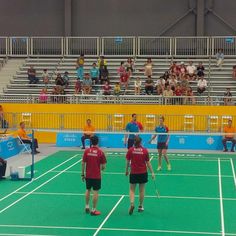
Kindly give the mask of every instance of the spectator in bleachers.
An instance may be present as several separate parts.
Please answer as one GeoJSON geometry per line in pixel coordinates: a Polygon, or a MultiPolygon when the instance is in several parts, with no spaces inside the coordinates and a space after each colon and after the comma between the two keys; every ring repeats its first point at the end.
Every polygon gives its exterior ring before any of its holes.
{"type": "Polygon", "coordinates": [[[79,80],[77,80],[75,84],[75,94],[79,94],[81,91],[81,81],[79,80]]]}
{"type": "Polygon", "coordinates": [[[70,79],[68,71],[65,71],[62,79],[63,79],[64,84],[65,88],[68,88],[69,84],[69,81],[70,79]]]}
{"type": "Polygon", "coordinates": [[[197,87],[197,91],[200,96],[204,91],[205,91],[207,86],[207,82],[205,78],[204,80],[204,76],[201,76],[199,80],[198,79],[197,87]]]}
{"type": "Polygon", "coordinates": [[[232,77],[234,79],[236,79],[236,65],[233,66],[232,77]]]}
{"type": "Polygon", "coordinates": [[[189,79],[191,81],[196,79],[196,66],[194,66],[192,61],[190,61],[188,66],[186,68],[189,79]]]}
{"type": "Polygon", "coordinates": [[[107,80],[103,86],[103,95],[111,95],[111,90],[112,88],[108,81],[107,80]]]}
{"type": "Polygon", "coordinates": [[[182,88],[184,88],[185,87],[186,89],[189,85],[188,76],[186,75],[184,76],[182,76],[180,81],[179,81],[182,88]]]}
{"type": "Polygon", "coordinates": [[[122,88],[124,85],[126,91],[128,87],[129,77],[129,76],[128,72],[127,72],[123,61],[122,61],[120,66],[117,71],[117,72],[120,77],[120,84],[122,88]]]}
{"type": "Polygon", "coordinates": [[[180,85],[178,83],[175,87],[171,87],[172,91],[173,91],[173,95],[178,97],[174,99],[173,102],[176,104],[181,104],[183,103],[183,99],[180,97],[183,95],[183,91],[180,85]]]}
{"type": "Polygon", "coordinates": [[[134,88],[135,92],[134,90],[135,94],[136,95],[140,95],[141,91],[142,82],[138,76],[134,82],[134,88]]]}
{"type": "Polygon", "coordinates": [[[85,94],[90,94],[92,90],[92,81],[88,73],[86,75],[85,73],[85,78],[83,80],[83,84],[82,86],[84,95],[85,94]]]}
{"type": "Polygon", "coordinates": [[[107,66],[103,65],[105,66],[101,66],[99,70],[100,83],[103,84],[107,81],[109,82],[109,72],[107,68],[107,66]]]}
{"type": "Polygon", "coordinates": [[[193,91],[191,87],[188,87],[186,92],[184,100],[184,104],[189,104],[189,100],[190,101],[192,105],[196,104],[196,102],[193,91]]]}
{"type": "Polygon", "coordinates": [[[56,79],[55,80],[55,84],[58,86],[64,86],[64,83],[63,78],[62,78],[60,73],[58,73],[56,79]]]}
{"type": "Polygon", "coordinates": [[[172,89],[171,89],[170,85],[167,85],[164,91],[163,92],[163,96],[167,98],[164,99],[165,104],[172,104],[172,98],[174,94],[172,89]]]}
{"type": "Polygon", "coordinates": [[[226,90],[224,94],[224,105],[231,105],[232,103],[232,94],[230,88],[226,88],[226,90]]]}
{"type": "Polygon", "coordinates": [[[79,58],[77,60],[76,65],[77,79],[81,80],[82,81],[84,77],[84,61],[85,63],[84,58],[84,54],[81,54],[79,58]]]}
{"type": "Polygon", "coordinates": [[[175,75],[171,75],[171,76],[168,81],[168,83],[171,87],[171,88],[175,87],[174,88],[176,87],[178,82],[175,75]]]}
{"type": "Polygon", "coordinates": [[[202,62],[199,62],[199,63],[197,67],[197,76],[199,77],[204,76],[205,67],[203,66],[202,62]]]}
{"type": "Polygon", "coordinates": [[[221,49],[219,49],[218,53],[216,55],[216,66],[220,68],[218,69],[222,69],[222,66],[224,61],[224,57],[223,50],[221,49]]]}
{"type": "Polygon", "coordinates": [[[187,72],[186,67],[184,63],[185,62],[181,62],[180,66],[179,67],[180,79],[185,76],[187,72]]]}
{"type": "Polygon", "coordinates": [[[130,78],[130,75],[131,77],[134,70],[134,63],[132,59],[133,58],[128,58],[126,64],[125,63],[126,70],[130,78]]]}
{"type": "Polygon", "coordinates": [[[44,69],[42,75],[42,80],[45,85],[46,87],[49,82],[49,75],[47,69],[44,69]]]}
{"type": "Polygon", "coordinates": [[[157,81],[155,85],[156,91],[157,91],[157,95],[159,95],[163,94],[163,92],[165,88],[166,83],[165,79],[161,76],[158,80],[157,78],[157,81]]]}
{"type": "Polygon", "coordinates": [[[92,68],[90,70],[90,76],[92,80],[93,84],[94,85],[99,83],[99,70],[96,65],[96,63],[93,63],[92,68]]]}
{"type": "Polygon", "coordinates": [[[107,62],[104,56],[100,56],[98,60],[98,67],[99,69],[104,66],[107,66],[107,62]]]}
{"type": "Polygon", "coordinates": [[[149,75],[145,82],[145,91],[147,95],[152,95],[154,91],[154,84],[153,80],[150,75],[149,75]]]}
{"type": "Polygon", "coordinates": [[[30,68],[29,68],[27,73],[28,75],[29,84],[37,84],[39,80],[36,76],[36,70],[32,67],[34,66],[30,66],[30,68]]]}
{"type": "Polygon", "coordinates": [[[178,78],[180,71],[180,69],[178,65],[177,66],[177,62],[173,62],[169,69],[169,70],[172,76],[173,74],[176,75],[178,78]]]}
{"type": "Polygon", "coordinates": [[[120,83],[118,82],[116,82],[114,86],[114,94],[115,96],[119,96],[121,94],[121,90],[120,83]]]}
{"type": "Polygon", "coordinates": [[[146,63],[145,64],[144,70],[145,72],[145,76],[148,76],[146,77],[151,76],[152,76],[153,72],[153,63],[151,58],[148,58],[146,63]]]}
{"type": "Polygon", "coordinates": [[[45,88],[43,88],[40,93],[39,100],[40,103],[47,103],[48,96],[47,93],[47,89],[45,88]]]}

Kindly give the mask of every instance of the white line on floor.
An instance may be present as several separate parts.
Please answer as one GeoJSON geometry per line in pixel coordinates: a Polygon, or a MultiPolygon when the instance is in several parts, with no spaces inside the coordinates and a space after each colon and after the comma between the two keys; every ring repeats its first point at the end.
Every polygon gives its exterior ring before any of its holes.
{"type": "Polygon", "coordinates": [[[39,185],[39,186],[35,188],[31,191],[17,200],[12,203],[6,207],[1,210],[0,209],[0,214],[2,213],[22,200],[31,194],[45,185],[60,175],[65,171],[69,169],[77,164],[83,160],[81,158],[80,160],[71,165],[59,173],[49,179],[43,183],[39,185]]]}
{"type": "Polygon", "coordinates": [[[222,189],[221,174],[221,166],[220,159],[218,159],[218,166],[219,182],[219,189],[220,203],[220,207],[221,223],[221,235],[224,236],[225,236],[225,231],[224,216],[223,198],[222,195],[222,189]]]}
{"type": "Polygon", "coordinates": [[[124,197],[124,195],[121,196],[121,197],[109,213],[97,229],[95,233],[94,232],[93,236],[99,235],[98,234],[102,227],[107,221],[111,215],[120,203],[124,197]]]}
{"type": "Polygon", "coordinates": [[[63,162],[49,170],[36,178],[32,181],[31,181],[26,184],[15,190],[9,194],[5,196],[0,199],[0,202],[4,200],[12,195],[18,191],[22,189],[32,183],[32,182],[37,180],[41,178],[47,174],[51,172],[62,165],[66,163],[77,156],[79,155],[77,154],[75,155],[63,162]]]}

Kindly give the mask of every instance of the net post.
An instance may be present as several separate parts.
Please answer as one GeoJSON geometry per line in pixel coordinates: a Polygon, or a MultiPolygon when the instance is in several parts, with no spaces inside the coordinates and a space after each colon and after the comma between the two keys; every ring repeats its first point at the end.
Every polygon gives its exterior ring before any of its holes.
{"type": "Polygon", "coordinates": [[[33,146],[35,146],[34,141],[34,130],[32,130],[32,153],[31,151],[32,155],[31,172],[31,181],[34,177],[34,151],[35,147],[33,146]]]}

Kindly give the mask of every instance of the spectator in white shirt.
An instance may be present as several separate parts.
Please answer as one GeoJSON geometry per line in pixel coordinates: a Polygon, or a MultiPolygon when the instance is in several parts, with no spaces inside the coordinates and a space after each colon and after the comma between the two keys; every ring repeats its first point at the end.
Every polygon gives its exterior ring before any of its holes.
{"type": "Polygon", "coordinates": [[[190,61],[188,66],[186,68],[189,78],[189,80],[195,80],[196,76],[196,66],[194,66],[192,61],[190,61]]]}
{"type": "Polygon", "coordinates": [[[166,82],[164,78],[160,77],[155,84],[156,92],[157,90],[157,95],[161,95],[163,92],[165,88],[165,84],[166,82]]]}
{"type": "Polygon", "coordinates": [[[220,49],[216,55],[216,57],[217,63],[216,61],[217,68],[218,66],[221,70],[222,68],[222,67],[224,60],[224,55],[222,49],[220,49]]]}
{"type": "Polygon", "coordinates": [[[200,78],[197,85],[197,91],[199,95],[203,93],[206,89],[207,85],[207,81],[205,80],[203,76],[201,77],[200,78]]]}

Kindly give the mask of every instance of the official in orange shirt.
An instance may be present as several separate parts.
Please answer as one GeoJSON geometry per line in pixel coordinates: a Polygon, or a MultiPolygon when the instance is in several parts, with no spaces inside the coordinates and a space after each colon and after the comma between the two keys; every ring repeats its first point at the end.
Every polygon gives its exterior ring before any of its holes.
{"type": "Polygon", "coordinates": [[[32,138],[28,136],[25,130],[25,124],[26,123],[22,122],[20,123],[20,127],[18,131],[17,130],[17,134],[21,139],[23,143],[30,144],[32,152],[32,153],[36,154],[41,152],[37,151],[38,146],[38,142],[37,139],[33,139],[32,141],[32,138]]]}
{"type": "Polygon", "coordinates": [[[82,145],[82,149],[85,149],[85,140],[88,139],[90,140],[90,141],[90,145],[91,147],[91,138],[94,134],[95,130],[95,128],[91,123],[91,119],[87,119],[86,124],[86,125],[83,130],[84,131],[84,135],[81,138],[82,145]]]}
{"type": "Polygon", "coordinates": [[[232,143],[231,152],[234,152],[234,149],[236,142],[235,136],[236,130],[232,125],[232,121],[230,118],[228,121],[228,125],[224,127],[224,130],[225,136],[222,141],[224,148],[224,152],[227,152],[228,150],[226,144],[227,141],[231,141],[232,143]]]}

